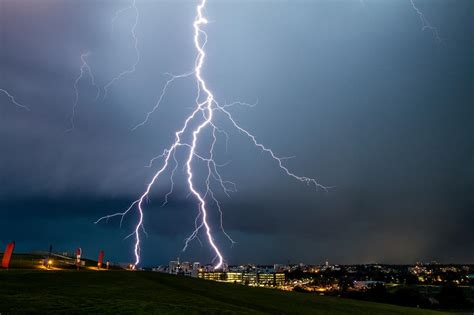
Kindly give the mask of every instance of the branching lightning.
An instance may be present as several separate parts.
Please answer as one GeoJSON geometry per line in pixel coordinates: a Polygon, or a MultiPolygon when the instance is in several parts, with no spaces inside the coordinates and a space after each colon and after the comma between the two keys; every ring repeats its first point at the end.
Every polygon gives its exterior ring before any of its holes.
{"type": "Polygon", "coordinates": [[[4,94],[10,99],[11,103],[12,103],[17,106],[25,110],[30,110],[29,107],[26,106],[18,102],[13,95],[8,92],[8,91],[4,89],[0,89],[0,93],[4,94]]]}
{"type": "MultiPolygon", "coordinates": [[[[290,157],[278,157],[272,149],[259,142],[253,134],[241,126],[233,117],[228,108],[237,105],[247,106],[251,107],[257,105],[240,102],[221,105],[215,98],[202,75],[206,57],[205,47],[207,43],[208,36],[203,28],[208,22],[203,12],[208,0],[199,0],[196,9],[196,14],[193,24],[194,33],[193,40],[197,55],[195,61],[193,71],[179,75],[167,74],[169,76],[154,107],[148,112],[143,120],[135,126],[133,130],[144,126],[158,109],[163,100],[170,85],[177,79],[194,76],[197,87],[197,93],[193,110],[190,115],[185,118],[182,128],[175,132],[174,142],[159,155],[153,158],[148,166],[152,168],[155,161],[162,160],[162,165],[154,174],[139,198],[132,202],[127,209],[99,218],[95,223],[107,221],[111,218],[120,217],[120,227],[126,215],[133,211],[137,211],[138,219],[134,229],[126,238],[134,237],[134,245],[135,267],[140,264],[141,244],[141,235],[146,233],[144,225],[144,202],[149,196],[152,189],[166,171],[170,169],[170,190],[165,194],[162,206],[167,205],[169,196],[173,193],[175,175],[180,163],[176,155],[179,150],[183,150],[187,156],[183,165],[185,170],[187,187],[191,196],[197,201],[197,213],[194,223],[194,230],[184,241],[183,251],[187,249],[191,241],[196,239],[201,242],[199,234],[202,230],[215,256],[215,269],[221,268],[224,262],[223,254],[217,245],[209,221],[209,212],[213,207],[217,210],[219,218],[219,229],[232,244],[236,243],[225,230],[223,223],[223,212],[219,201],[211,187],[214,181],[227,196],[237,191],[236,184],[223,178],[219,169],[227,164],[216,164],[215,151],[218,135],[224,135],[227,147],[229,134],[218,125],[215,118],[218,114],[228,121],[240,134],[244,136],[257,148],[266,153],[287,176],[313,187],[325,190],[329,188],[320,184],[316,179],[295,174],[285,166],[284,161],[290,157]],[[196,160],[206,165],[207,173],[203,181],[205,189],[201,192],[195,182],[199,179],[195,176],[193,165],[196,160]],[[198,152],[198,146],[205,136],[205,130],[210,130],[211,144],[206,157],[198,152]],[[191,135],[191,141],[184,140],[191,135]]],[[[111,87],[120,79],[135,72],[140,60],[140,53],[137,35],[136,31],[139,19],[139,13],[135,0],[131,0],[131,5],[116,12],[112,23],[113,27],[117,18],[127,11],[134,11],[134,20],[130,32],[134,44],[135,60],[129,69],[124,70],[110,80],[103,88],[103,98],[106,98],[111,87]]],[[[85,75],[89,76],[92,85],[97,88],[96,100],[100,95],[101,91],[96,82],[86,58],[90,55],[88,51],[80,56],[82,62],[79,73],[74,82],[75,95],[70,118],[70,128],[66,131],[72,131],[75,127],[74,120],[80,97],[78,85],[85,75]]],[[[424,14],[416,5],[414,0],[410,0],[411,5],[419,17],[422,24],[422,30],[430,30],[437,41],[442,42],[437,28],[431,24],[424,14]]],[[[26,110],[30,109],[19,102],[6,89],[0,89],[0,94],[6,95],[14,105],[26,110]]],[[[364,0],[360,0],[361,4],[365,6],[364,0]]]]}
{"type": "MultiPolygon", "coordinates": [[[[123,71],[116,76],[103,87],[104,92],[103,99],[107,97],[109,89],[113,84],[124,76],[135,72],[137,66],[140,60],[140,52],[138,48],[138,38],[136,34],[136,29],[139,17],[139,12],[136,6],[136,0],[132,0],[131,5],[121,9],[116,12],[112,20],[112,32],[114,29],[116,21],[124,12],[131,10],[135,11],[135,19],[130,31],[134,44],[136,55],[136,59],[131,68],[123,71]]],[[[89,76],[92,84],[97,90],[96,100],[100,97],[101,89],[95,82],[95,78],[89,65],[86,59],[90,54],[90,52],[86,52],[81,55],[82,64],[80,68],[80,73],[76,79],[74,84],[75,98],[72,108],[72,112],[70,116],[70,127],[65,131],[68,132],[74,130],[75,126],[74,120],[76,111],[79,101],[79,93],[78,84],[86,72],[89,76]]]]}
{"type": "Polygon", "coordinates": [[[431,24],[422,11],[416,6],[415,1],[416,0],[410,0],[410,2],[413,8],[418,15],[422,24],[422,29],[423,31],[428,29],[432,32],[433,36],[436,40],[440,44],[443,40],[440,36],[437,28],[431,24]]]}
{"type": "Polygon", "coordinates": [[[169,78],[166,82],[158,99],[155,105],[146,115],[145,119],[141,122],[132,128],[132,130],[135,130],[140,127],[146,124],[148,121],[151,115],[157,110],[159,106],[162,102],[164,97],[165,96],[169,86],[177,79],[188,77],[194,74],[194,72],[195,71],[187,73],[178,75],[174,75],[170,73],[165,73],[165,75],[169,76],[169,78]]]}
{"type": "Polygon", "coordinates": [[[104,92],[103,99],[107,98],[109,90],[112,86],[114,84],[119,80],[125,76],[134,73],[136,70],[136,68],[140,61],[140,54],[138,37],[136,31],[139,19],[139,11],[136,5],[136,0],[132,0],[131,5],[116,12],[112,22],[113,27],[114,27],[116,19],[125,12],[130,10],[134,12],[134,21],[132,26],[130,30],[130,33],[133,39],[134,44],[135,56],[135,60],[131,67],[121,72],[111,80],[104,86],[104,92]]]}
{"type": "Polygon", "coordinates": [[[97,90],[96,99],[100,96],[100,90],[99,86],[95,83],[95,78],[89,65],[86,58],[90,55],[90,51],[85,53],[81,54],[80,58],[82,63],[80,69],[79,75],[76,78],[74,82],[75,99],[74,100],[70,117],[70,127],[65,132],[69,132],[75,129],[75,116],[78,104],[79,104],[79,98],[80,96],[78,84],[83,78],[85,73],[90,77],[91,83],[97,90]]]}
{"type": "Polygon", "coordinates": [[[225,194],[237,191],[235,183],[223,179],[219,171],[220,165],[215,162],[215,146],[219,133],[225,136],[227,146],[228,133],[217,126],[214,117],[219,114],[230,122],[239,132],[245,136],[258,148],[269,155],[285,174],[301,182],[326,190],[326,187],[318,183],[315,179],[294,174],[283,164],[285,157],[279,157],[269,148],[260,143],[255,136],[238,124],[227,109],[235,105],[252,106],[256,105],[239,102],[221,105],[216,101],[213,94],[202,75],[202,70],[206,56],[205,48],[207,41],[207,33],[202,29],[208,22],[203,13],[208,0],[200,0],[196,8],[196,15],[193,24],[194,33],[193,40],[197,54],[193,71],[180,75],[170,75],[155,106],[146,116],[144,120],[132,129],[138,128],[146,124],[149,118],[158,108],[163,99],[170,84],[176,79],[194,75],[197,86],[196,102],[193,111],[184,121],[182,128],[175,132],[175,140],[163,153],[151,160],[148,166],[151,167],[155,161],[162,160],[162,165],[154,175],[146,187],[145,191],[124,211],[111,214],[98,219],[96,223],[116,217],[120,217],[120,225],[129,212],[136,210],[138,214],[138,221],[133,231],[129,236],[135,236],[134,253],[136,267],[140,262],[140,244],[144,221],[144,202],[149,195],[151,190],[166,170],[172,167],[170,177],[171,189],[165,196],[164,206],[168,201],[168,197],[172,194],[174,185],[174,176],[179,164],[176,154],[178,150],[185,150],[187,157],[184,163],[187,186],[191,195],[197,202],[198,213],[195,219],[195,229],[185,240],[184,251],[192,240],[199,239],[198,234],[202,229],[209,244],[215,255],[215,269],[221,268],[224,261],[223,256],[214,239],[208,218],[210,209],[213,203],[219,212],[220,224],[220,229],[233,245],[235,241],[225,232],[223,225],[223,213],[219,202],[211,187],[211,181],[216,181],[225,194]],[[207,175],[204,181],[205,191],[200,192],[195,183],[196,179],[193,170],[193,163],[197,160],[204,162],[207,167],[207,175]],[[206,157],[197,152],[198,143],[203,137],[203,130],[211,130],[211,146],[206,157]],[[187,143],[184,139],[188,133],[191,137],[191,141],[187,143]]]}
{"type": "MultiPolygon", "coordinates": [[[[297,175],[288,169],[284,162],[291,157],[279,157],[269,148],[257,140],[256,136],[241,126],[233,117],[228,109],[235,105],[252,107],[256,105],[237,101],[232,103],[221,105],[215,98],[202,73],[206,58],[206,47],[208,36],[204,29],[208,21],[204,15],[205,8],[208,0],[198,0],[195,18],[193,22],[193,41],[196,52],[193,71],[177,75],[167,73],[168,78],[154,106],[145,116],[143,120],[131,129],[135,130],[147,124],[150,118],[159,108],[171,84],[177,79],[194,77],[197,88],[197,92],[192,112],[185,119],[181,128],[175,132],[174,142],[159,155],[151,159],[148,167],[152,167],[157,160],[162,163],[137,199],[131,203],[127,209],[99,218],[95,223],[119,217],[121,227],[126,214],[137,211],[138,219],[133,231],[125,238],[134,237],[134,266],[140,265],[141,237],[142,233],[146,235],[144,224],[144,203],[148,198],[154,186],[161,180],[164,173],[170,171],[170,190],[165,194],[162,206],[166,205],[174,189],[174,177],[181,162],[184,169],[188,192],[197,201],[197,213],[194,223],[194,230],[184,241],[183,252],[187,249],[191,241],[196,239],[200,242],[199,233],[203,233],[215,256],[215,269],[221,268],[224,262],[224,257],[215,240],[209,218],[211,209],[216,209],[219,217],[219,229],[232,245],[236,243],[224,229],[222,208],[216,194],[211,187],[214,182],[226,196],[237,191],[236,184],[223,178],[219,169],[228,163],[220,164],[216,163],[216,144],[220,136],[224,136],[227,149],[229,134],[217,123],[216,116],[223,118],[242,135],[248,139],[252,144],[270,157],[284,174],[298,181],[319,189],[327,190],[329,187],[322,185],[313,178],[297,175]],[[194,164],[197,160],[205,166],[208,173],[200,183],[194,171],[194,164]],[[211,145],[204,155],[197,149],[203,140],[210,140],[211,145]],[[180,162],[176,155],[179,150],[186,154],[185,160],[180,162]],[[203,192],[197,187],[204,185],[203,192]],[[207,139],[208,134],[211,138],[207,139]]],[[[134,19],[130,30],[136,57],[130,68],[122,71],[103,86],[103,98],[106,98],[111,87],[120,79],[135,72],[141,57],[136,29],[139,21],[139,11],[136,5],[136,0],[132,0],[130,5],[116,12],[112,22],[112,27],[121,15],[129,11],[133,11],[134,19]]],[[[97,91],[96,100],[101,95],[101,89],[96,83],[95,78],[87,61],[90,53],[86,52],[80,56],[81,62],[80,72],[74,82],[75,95],[70,118],[70,128],[66,131],[72,131],[75,127],[74,119],[80,98],[79,84],[86,74],[97,91]]],[[[439,43],[443,41],[436,27],[431,24],[424,14],[416,5],[414,0],[409,0],[413,9],[419,17],[423,30],[430,30],[439,43]]],[[[0,94],[6,95],[14,105],[26,110],[30,109],[19,102],[6,89],[0,89],[0,94]]],[[[365,6],[364,0],[359,1],[365,6]]]]}

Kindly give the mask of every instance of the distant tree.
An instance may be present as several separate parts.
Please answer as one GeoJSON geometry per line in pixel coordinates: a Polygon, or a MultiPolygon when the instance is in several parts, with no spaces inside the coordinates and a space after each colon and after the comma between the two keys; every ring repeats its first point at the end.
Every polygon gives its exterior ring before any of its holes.
{"type": "Polygon", "coordinates": [[[344,276],[340,278],[339,277],[338,284],[341,292],[347,292],[349,288],[355,287],[354,286],[352,279],[349,278],[345,276],[344,276]]]}
{"type": "Polygon", "coordinates": [[[441,307],[445,308],[454,309],[461,309],[468,306],[470,304],[465,295],[463,289],[452,284],[448,284],[443,286],[440,293],[436,297],[439,302],[441,307]]]}
{"type": "Polygon", "coordinates": [[[291,279],[300,279],[305,277],[306,276],[307,276],[302,270],[299,269],[291,271],[286,273],[287,279],[293,280],[291,279]]]}
{"type": "Polygon", "coordinates": [[[368,289],[367,288],[366,294],[369,300],[371,300],[379,302],[386,302],[388,298],[388,293],[384,284],[380,283],[377,283],[373,285],[368,289]]]}
{"type": "Polygon", "coordinates": [[[474,286],[474,277],[470,277],[469,279],[468,277],[468,284],[472,286],[474,286]]]}
{"type": "Polygon", "coordinates": [[[410,273],[406,274],[404,276],[403,282],[408,285],[420,284],[419,283],[418,277],[410,273]]]}
{"type": "Polygon", "coordinates": [[[399,305],[416,307],[419,306],[425,306],[430,304],[421,294],[417,289],[411,288],[403,287],[394,292],[391,298],[391,303],[399,305]]]}

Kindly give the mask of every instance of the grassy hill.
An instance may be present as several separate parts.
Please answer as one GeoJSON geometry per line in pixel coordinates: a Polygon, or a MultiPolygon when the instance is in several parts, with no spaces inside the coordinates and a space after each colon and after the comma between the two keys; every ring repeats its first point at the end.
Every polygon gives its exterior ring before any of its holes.
{"type": "Polygon", "coordinates": [[[21,270],[0,270],[0,314],[41,312],[88,313],[94,314],[101,313],[186,314],[326,314],[439,314],[441,313],[381,304],[320,296],[302,293],[289,292],[260,288],[251,288],[239,285],[219,283],[204,280],[150,272],[110,271],[71,271],[21,270]]]}
{"type": "MultiPolygon", "coordinates": [[[[38,252],[36,253],[17,253],[13,254],[10,264],[10,268],[15,269],[43,269],[45,263],[48,259],[49,254],[46,252],[38,252]]],[[[76,270],[76,259],[72,257],[64,256],[56,253],[52,253],[51,258],[53,262],[51,269],[69,269],[76,270]]],[[[83,265],[81,265],[81,269],[97,269],[97,261],[85,258],[81,258],[83,265]]],[[[124,269],[122,268],[111,264],[110,269],[124,269]]],[[[0,253],[0,258],[3,257],[3,253],[0,253]]]]}

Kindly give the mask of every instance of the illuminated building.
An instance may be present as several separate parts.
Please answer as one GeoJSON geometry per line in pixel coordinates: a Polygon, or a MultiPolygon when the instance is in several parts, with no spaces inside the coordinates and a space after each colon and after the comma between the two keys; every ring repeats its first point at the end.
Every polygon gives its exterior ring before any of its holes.
{"type": "Polygon", "coordinates": [[[285,283],[285,273],[268,273],[246,272],[207,272],[203,270],[198,273],[198,277],[203,279],[224,282],[232,283],[241,284],[252,286],[279,286],[285,283]]]}
{"type": "Polygon", "coordinates": [[[277,273],[273,274],[275,275],[275,285],[277,286],[284,285],[285,283],[286,277],[285,279],[285,274],[283,273],[277,273]]]}
{"type": "Polygon", "coordinates": [[[179,270],[179,261],[170,261],[169,264],[169,273],[172,274],[177,274],[179,270]]]}
{"type": "Polygon", "coordinates": [[[255,273],[244,273],[243,276],[243,284],[253,286],[258,284],[257,278],[257,274],[255,273]]]}
{"type": "Polygon", "coordinates": [[[274,285],[275,281],[275,274],[271,273],[259,273],[261,274],[257,274],[257,283],[261,285],[267,285],[271,286],[274,285]]]}
{"type": "Polygon", "coordinates": [[[191,263],[187,262],[184,262],[179,265],[179,273],[183,273],[185,275],[191,275],[192,271],[192,267],[191,263]]]}
{"type": "Polygon", "coordinates": [[[227,277],[226,282],[235,283],[242,283],[243,279],[243,273],[239,272],[227,272],[227,277]]]}
{"type": "Polygon", "coordinates": [[[198,277],[206,280],[221,281],[225,281],[226,277],[226,273],[222,272],[199,272],[198,277]]]}

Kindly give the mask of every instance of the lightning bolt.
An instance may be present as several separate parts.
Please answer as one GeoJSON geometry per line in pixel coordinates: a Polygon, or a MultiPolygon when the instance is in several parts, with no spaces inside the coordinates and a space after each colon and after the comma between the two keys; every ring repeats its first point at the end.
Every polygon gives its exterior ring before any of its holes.
{"type": "MultiPolygon", "coordinates": [[[[116,11],[112,20],[112,33],[114,31],[116,20],[125,12],[132,9],[135,13],[135,20],[130,32],[134,42],[134,46],[136,53],[136,61],[132,65],[130,69],[121,72],[103,87],[104,93],[103,99],[107,98],[108,92],[112,85],[126,75],[135,72],[136,67],[140,60],[140,53],[138,47],[138,38],[136,34],[136,29],[139,17],[139,12],[136,6],[136,0],[133,0],[131,5],[116,11]]],[[[80,68],[80,73],[76,79],[74,84],[75,98],[72,108],[72,112],[70,116],[70,126],[65,132],[69,132],[75,129],[75,122],[74,124],[75,115],[79,100],[79,94],[78,83],[83,78],[85,71],[89,75],[92,84],[97,90],[97,94],[95,100],[99,98],[101,91],[100,87],[95,82],[95,78],[86,60],[86,59],[90,54],[90,52],[85,52],[81,57],[82,64],[80,68]]]]}
{"type": "Polygon", "coordinates": [[[70,127],[65,132],[70,132],[74,130],[75,126],[75,116],[78,104],[79,104],[79,96],[80,96],[78,84],[83,78],[85,73],[87,73],[91,81],[91,83],[97,90],[96,98],[97,100],[100,94],[100,90],[99,86],[95,83],[95,78],[89,65],[86,58],[90,55],[90,52],[82,53],[80,57],[82,63],[80,69],[79,75],[76,78],[74,82],[75,99],[74,100],[70,117],[70,127]]]}
{"type": "Polygon", "coordinates": [[[151,116],[158,108],[162,102],[170,85],[176,80],[181,78],[185,78],[190,76],[194,74],[194,72],[195,71],[187,73],[178,75],[174,75],[170,73],[165,73],[165,75],[169,76],[169,78],[166,82],[157,101],[155,105],[146,115],[145,119],[141,122],[132,128],[132,132],[133,131],[140,127],[145,125],[148,121],[151,116]]]}
{"type": "Polygon", "coordinates": [[[200,0],[196,7],[196,14],[193,24],[194,33],[193,40],[197,54],[193,71],[180,75],[170,75],[155,106],[146,116],[144,120],[132,129],[138,128],[146,124],[149,118],[158,108],[170,84],[176,79],[194,75],[197,86],[197,92],[194,109],[185,119],[181,129],[175,132],[174,142],[159,155],[153,158],[147,166],[152,167],[155,161],[161,160],[162,164],[147,184],[144,192],[125,210],[99,218],[95,223],[108,220],[115,217],[120,217],[120,227],[125,216],[133,210],[137,211],[138,221],[133,231],[125,238],[134,237],[135,241],[134,247],[135,267],[140,264],[140,254],[141,232],[144,232],[144,202],[149,196],[151,190],[161,177],[164,172],[172,167],[170,176],[171,188],[165,196],[164,206],[168,202],[168,198],[173,191],[174,183],[173,179],[179,163],[175,153],[179,150],[185,150],[187,157],[184,162],[187,186],[189,193],[197,202],[198,213],[195,219],[195,229],[185,240],[184,251],[192,240],[199,239],[198,234],[202,230],[215,256],[215,269],[221,268],[224,261],[223,256],[215,241],[209,221],[209,210],[213,203],[219,212],[220,222],[220,229],[233,245],[235,241],[225,232],[223,225],[223,213],[219,202],[211,187],[211,181],[216,182],[226,195],[236,191],[235,183],[223,179],[218,169],[227,164],[217,164],[215,160],[215,145],[218,139],[218,135],[223,135],[227,141],[229,137],[226,131],[217,126],[215,116],[219,115],[228,121],[241,134],[246,137],[259,149],[267,154],[285,174],[303,183],[325,190],[329,188],[318,183],[315,179],[297,175],[289,170],[283,163],[288,157],[278,157],[273,150],[260,143],[254,135],[239,125],[228,110],[231,106],[239,105],[252,107],[256,105],[239,102],[220,105],[216,100],[202,75],[202,71],[206,57],[205,47],[208,39],[207,34],[203,28],[208,22],[203,13],[208,0],[200,0]],[[197,179],[193,171],[193,161],[203,161],[207,168],[207,175],[204,181],[205,193],[200,192],[195,183],[197,179]],[[203,130],[210,130],[211,144],[207,156],[200,155],[197,150],[199,142],[204,137],[203,130]],[[191,141],[185,142],[185,135],[191,136],[191,141]]]}
{"type": "MultiPolygon", "coordinates": [[[[170,190],[166,193],[162,206],[167,205],[169,196],[173,193],[174,185],[174,177],[180,163],[176,156],[177,150],[185,150],[187,157],[184,162],[187,186],[190,195],[196,200],[198,212],[195,218],[193,231],[184,241],[183,251],[187,249],[189,243],[195,239],[199,239],[199,233],[204,229],[204,234],[215,256],[215,269],[221,268],[224,261],[223,255],[215,241],[209,221],[209,212],[213,204],[219,214],[219,228],[232,245],[236,243],[225,230],[223,223],[223,212],[219,201],[211,187],[213,182],[217,183],[220,188],[227,196],[237,191],[236,184],[223,178],[219,169],[227,164],[216,164],[215,151],[218,135],[224,135],[227,144],[229,137],[228,133],[217,125],[216,116],[220,116],[228,121],[238,132],[249,140],[254,146],[267,154],[276,164],[284,174],[298,181],[319,189],[327,190],[329,187],[321,185],[313,178],[298,175],[289,170],[283,162],[289,157],[279,157],[274,151],[263,144],[249,131],[242,127],[233,117],[228,108],[238,105],[251,107],[257,105],[238,102],[220,105],[213,94],[202,74],[206,58],[205,47],[209,38],[203,27],[209,22],[203,14],[208,0],[199,0],[196,9],[196,14],[193,24],[194,33],[193,40],[197,55],[194,64],[194,69],[190,72],[178,75],[168,74],[169,78],[163,88],[154,107],[147,113],[143,121],[136,125],[133,130],[144,126],[158,109],[164,98],[169,87],[175,80],[194,76],[197,86],[197,93],[193,110],[190,115],[185,118],[182,128],[176,131],[174,142],[159,155],[150,161],[149,168],[158,160],[162,160],[162,165],[154,174],[139,198],[132,202],[127,209],[99,218],[96,223],[120,216],[120,227],[126,215],[135,210],[138,215],[138,221],[133,230],[126,238],[135,237],[134,245],[135,267],[140,264],[141,244],[141,235],[146,233],[144,226],[144,202],[149,196],[152,189],[161,179],[164,172],[171,168],[170,180],[171,184],[170,190]],[[203,192],[198,189],[196,183],[197,179],[193,170],[194,161],[201,161],[206,165],[207,173],[203,182],[205,188],[203,192]],[[198,151],[198,145],[205,135],[205,130],[210,130],[211,144],[206,156],[201,155],[198,151]],[[191,135],[191,142],[184,141],[186,135],[191,135]]],[[[120,79],[135,72],[140,59],[140,53],[136,31],[139,18],[139,11],[136,5],[136,0],[132,0],[130,6],[117,11],[112,22],[113,28],[117,19],[124,13],[132,10],[135,18],[130,31],[135,51],[135,60],[129,69],[124,70],[114,77],[103,87],[105,100],[111,87],[120,79]]],[[[69,132],[75,128],[74,120],[80,96],[78,85],[85,75],[89,76],[92,85],[97,88],[96,100],[100,95],[101,89],[97,86],[95,79],[87,60],[90,53],[82,53],[80,72],[74,82],[75,97],[72,107],[69,132]]],[[[414,0],[410,0],[411,5],[419,17],[422,24],[422,30],[430,30],[437,41],[442,42],[437,28],[431,24],[424,14],[416,5],[414,0]]],[[[0,93],[4,94],[18,107],[29,110],[27,106],[20,103],[6,90],[0,88],[0,93]]],[[[360,0],[361,4],[365,6],[364,0],[360,0]]]]}
{"type": "Polygon", "coordinates": [[[415,11],[419,17],[422,24],[422,31],[429,30],[432,32],[434,38],[435,38],[438,43],[441,43],[443,40],[440,36],[437,28],[431,24],[422,11],[416,6],[415,1],[416,0],[410,0],[412,7],[415,11]]]}
{"type": "Polygon", "coordinates": [[[136,5],[136,0],[132,0],[131,5],[116,12],[113,19],[112,24],[114,30],[115,22],[119,16],[125,12],[130,10],[134,12],[134,22],[130,30],[130,33],[133,39],[134,44],[135,56],[135,60],[131,67],[121,72],[104,86],[104,94],[103,99],[107,98],[109,90],[117,81],[121,79],[125,76],[134,73],[138,64],[140,61],[140,52],[138,44],[138,37],[136,33],[136,29],[138,24],[139,18],[139,11],[136,5]]]}
{"type": "Polygon", "coordinates": [[[4,89],[0,89],[0,93],[5,94],[10,100],[13,104],[25,110],[30,110],[29,107],[26,106],[20,103],[15,99],[13,95],[11,95],[8,91],[4,89]]]}

